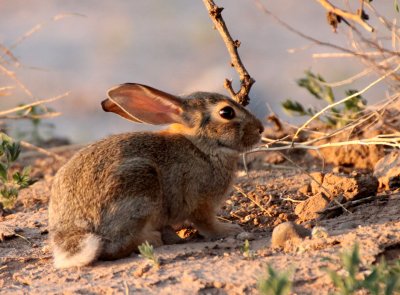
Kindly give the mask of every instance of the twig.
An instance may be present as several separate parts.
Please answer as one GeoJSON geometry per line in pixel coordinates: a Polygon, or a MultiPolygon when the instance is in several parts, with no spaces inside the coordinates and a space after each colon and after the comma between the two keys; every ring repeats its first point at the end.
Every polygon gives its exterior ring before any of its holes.
{"type": "MultiPolygon", "coordinates": [[[[375,196],[366,197],[361,199],[353,200],[351,200],[342,204],[346,208],[365,203],[372,200],[380,198],[388,198],[391,196],[389,195],[383,195],[377,196],[373,195],[375,196]]],[[[334,207],[329,207],[317,212],[317,213],[322,214],[327,212],[334,211],[338,209],[342,209],[341,206],[332,206],[334,207]]]]}
{"type": "Polygon", "coordinates": [[[25,141],[20,141],[20,144],[24,147],[28,149],[34,150],[43,154],[51,157],[54,158],[59,161],[65,161],[65,158],[47,150],[40,147],[38,147],[32,144],[25,141]]]}
{"type": "Polygon", "coordinates": [[[391,138],[383,138],[378,136],[372,138],[355,140],[343,141],[329,143],[317,145],[309,145],[302,143],[291,143],[282,146],[272,147],[267,146],[255,148],[247,152],[248,154],[263,151],[281,151],[293,149],[299,149],[314,150],[316,151],[325,148],[338,147],[342,146],[355,145],[380,145],[389,146],[393,147],[400,148],[400,136],[391,138]]]}
{"type": "Polygon", "coordinates": [[[44,119],[53,118],[61,115],[63,113],[59,112],[51,112],[47,113],[39,115],[32,115],[30,114],[18,116],[19,115],[14,116],[10,115],[0,116],[0,119],[18,120],[23,119],[44,119]]]}
{"type": "Polygon", "coordinates": [[[24,236],[17,233],[14,233],[15,236],[20,238],[24,240],[31,246],[33,243],[32,242],[28,240],[29,239],[24,236]]]}
{"type": "Polygon", "coordinates": [[[229,222],[229,223],[233,223],[234,222],[230,220],[220,216],[217,216],[217,219],[229,222]]]}
{"type": "Polygon", "coordinates": [[[239,187],[235,185],[233,187],[240,193],[251,201],[263,211],[266,213],[267,213],[267,215],[271,216],[269,212],[258,202],[253,198],[251,197],[247,194],[239,187]]]}
{"type": "Polygon", "coordinates": [[[235,92],[232,87],[232,81],[228,79],[225,79],[224,87],[227,89],[232,98],[244,106],[248,105],[250,100],[249,95],[250,90],[255,81],[250,75],[243,64],[238,53],[238,49],[240,45],[240,40],[233,40],[221,15],[223,8],[216,5],[213,0],[203,0],[204,4],[208,11],[210,17],[221,36],[229,53],[231,60],[231,64],[235,69],[239,75],[240,79],[241,86],[239,91],[235,92]]]}
{"type": "Polygon", "coordinates": [[[356,52],[344,47],[339,46],[335,44],[323,41],[321,41],[308,35],[307,35],[293,27],[275,15],[265,7],[261,1],[262,0],[254,0],[257,7],[265,14],[270,16],[278,23],[289,31],[305,39],[314,43],[315,44],[328,47],[344,52],[351,54],[354,56],[356,56],[364,58],[368,58],[368,56],[367,56],[363,53],[356,52]]]}
{"type": "Polygon", "coordinates": [[[262,167],[268,169],[280,169],[293,170],[293,167],[284,165],[275,164],[271,164],[267,163],[268,164],[263,164],[262,167]]]}
{"type": "Polygon", "coordinates": [[[280,196],[280,199],[285,201],[289,201],[295,203],[301,203],[305,201],[306,200],[297,200],[293,199],[290,197],[284,197],[280,196]]]}
{"type": "Polygon", "coordinates": [[[36,25],[30,29],[14,42],[9,48],[10,50],[14,49],[21,43],[26,39],[28,38],[39,31],[46,25],[51,21],[55,22],[67,17],[76,16],[80,17],[84,17],[86,16],[78,13],[64,13],[62,14],[58,14],[52,17],[50,20],[36,25]]]}
{"type": "Polygon", "coordinates": [[[15,74],[15,72],[9,70],[5,67],[0,64],[0,71],[4,73],[5,75],[9,77],[13,80],[14,80],[17,85],[30,97],[33,98],[33,95],[29,89],[19,80],[15,74]]]}
{"type": "Polygon", "coordinates": [[[23,110],[28,109],[34,106],[38,105],[52,102],[60,99],[69,95],[70,92],[66,92],[66,93],[47,99],[39,100],[32,103],[17,107],[4,111],[0,112],[0,116],[3,116],[8,114],[17,112],[23,110]]]}
{"type": "Polygon", "coordinates": [[[7,57],[14,62],[15,66],[19,66],[19,64],[20,64],[18,60],[9,48],[8,48],[2,44],[0,44],[0,51],[2,51],[3,52],[5,56],[9,56],[7,57]]]}
{"type": "Polygon", "coordinates": [[[395,69],[388,72],[387,73],[376,80],[360,91],[357,92],[349,96],[348,96],[341,100],[331,104],[327,106],[320,111],[318,112],[308,120],[297,130],[293,138],[293,141],[297,138],[299,133],[306,127],[308,126],[310,122],[317,118],[325,112],[330,109],[349,100],[362,94],[380,82],[400,69],[400,65],[398,65],[395,69]]]}
{"type": "Polygon", "coordinates": [[[130,293],[129,287],[125,279],[123,282],[124,286],[124,290],[126,295],[129,295],[130,293]]]}
{"type": "MultiPolygon", "coordinates": [[[[327,58],[351,58],[355,56],[353,54],[345,53],[313,53],[312,56],[312,58],[318,59],[327,58]]],[[[374,51],[372,52],[364,52],[365,55],[372,56],[379,56],[383,53],[374,51]]]]}
{"type": "Polygon", "coordinates": [[[321,182],[320,182],[306,170],[302,167],[293,161],[293,160],[281,153],[282,156],[288,161],[303,172],[304,173],[311,179],[316,183],[320,186],[319,187],[323,189],[324,191],[332,200],[334,202],[339,206],[345,211],[348,213],[353,214],[345,208],[332,194],[329,190],[324,187],[321,182]]]}
{"type": "Polygon", "coordinates": [[[7,96],[11,95],[11,90],[12,90],[16,87],[12,86],[3,86],[5,87],[0,87],[0,97],[3,96],[7,96]]]}
{"type": "MultiPolygon", "coordinates": [[[[335,82],[320,82],[321,84],[322,85],[330,87],[337,87],[345,85],[352,83],[356,80],[360,79],[367,75],[373,71],[373,68],[366,68],[366,69],[357,74],[346,79],[341,81],[335,82]]],[[[393,56],[380,62],[376,65],[383,65],[398,57],[393,56]]]]}
{"type": "Polygon", "coordinates": [[[329,12],[333,13],[345,19],[349,19],[356,22],[362,26],[365,29],[370,32],[374,32],[374,28],[367,23],[365,21],[363,17],[363,11],[364,10],[360,9],[359,13],[355,14],[338,8],[336,7],[327,0],[315,0],[318,2],[329,12]]]}

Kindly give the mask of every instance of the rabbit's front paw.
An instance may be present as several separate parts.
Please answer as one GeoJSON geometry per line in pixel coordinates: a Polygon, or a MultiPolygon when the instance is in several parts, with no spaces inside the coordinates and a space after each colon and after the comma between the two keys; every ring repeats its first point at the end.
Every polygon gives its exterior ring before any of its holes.
{"type": "Polygon", "coordinates": [[[236,224],[233,224],[223,223],[218,222],[214,224],[212,228],[202,229],[204,230],[199,230],[202,235],[208,238],[216,239],[218,238],[222,238],[230,236],[235,236],[240,233],[244,231],[240,226],[236,224]]]}

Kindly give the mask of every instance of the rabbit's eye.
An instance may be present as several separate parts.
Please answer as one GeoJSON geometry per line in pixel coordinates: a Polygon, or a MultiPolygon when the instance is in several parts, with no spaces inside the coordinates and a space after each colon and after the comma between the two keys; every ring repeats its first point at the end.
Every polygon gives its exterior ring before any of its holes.
{"type": "Polygon", "coordinates": [[[233,108],[229,106],[226,106],[219,111],[219,115],[223,118],[229,120],[233,119],[235,116],[235,112],[233,108]]]}

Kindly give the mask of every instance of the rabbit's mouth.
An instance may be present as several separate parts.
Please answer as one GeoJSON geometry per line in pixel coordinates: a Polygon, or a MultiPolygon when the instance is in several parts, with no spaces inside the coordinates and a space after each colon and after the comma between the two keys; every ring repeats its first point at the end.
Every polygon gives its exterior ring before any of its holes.
{"type": "Polygon", "coordinates": [[[220,148],[228,149],[236,152],[241,152],[241,148],[237,147],[233,147],[229,145],[223,143],[222,141],[218,140],[217,141],[217,146],[220,148]]]}
{"type": "Polygon", "coordinates": [[[238,153],[242,153],[248,151],[253,147],[260,142],[261,138],[261,135],[257,134],[258,135],[250,136],[246,136],[244,139],[243,137],[241,142],[242,143],[233,145],[231,144],[227,144],[220,140],[217,140],[217,144],[219,148],[229,149],[238,153]]]}

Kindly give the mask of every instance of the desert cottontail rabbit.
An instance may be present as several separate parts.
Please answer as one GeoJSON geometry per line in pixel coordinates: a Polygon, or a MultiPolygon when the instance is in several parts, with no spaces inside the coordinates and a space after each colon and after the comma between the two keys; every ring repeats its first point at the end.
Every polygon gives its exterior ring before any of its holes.
{"type": "Polygon", "coordinates": [[[49,207],[49,227],[56,268],[88,265],[97,259],[115,259],[127,256],[137,249],[138,245],[146,241],[155,246],[163,245],[161,233],[164,228],[178,226],[188,221],[205,237],[217,238],[236,234],[242,230],[238,225],[218,222],[215,214],[231,184],[239,154],[259,142],[263,127],[260,121],[235,101],[216,93],[199,92],[183,97],[177,97],[147,86],[138,84],[123,84],[108,91],[109,98],[102,102],[103,109],[117,114],[132,121],[154,124],[172,124],[168,130],[153,132],[137,132],[114,135],[88,146],[79,152],[59,170],[54,180],[49,207]]]}

